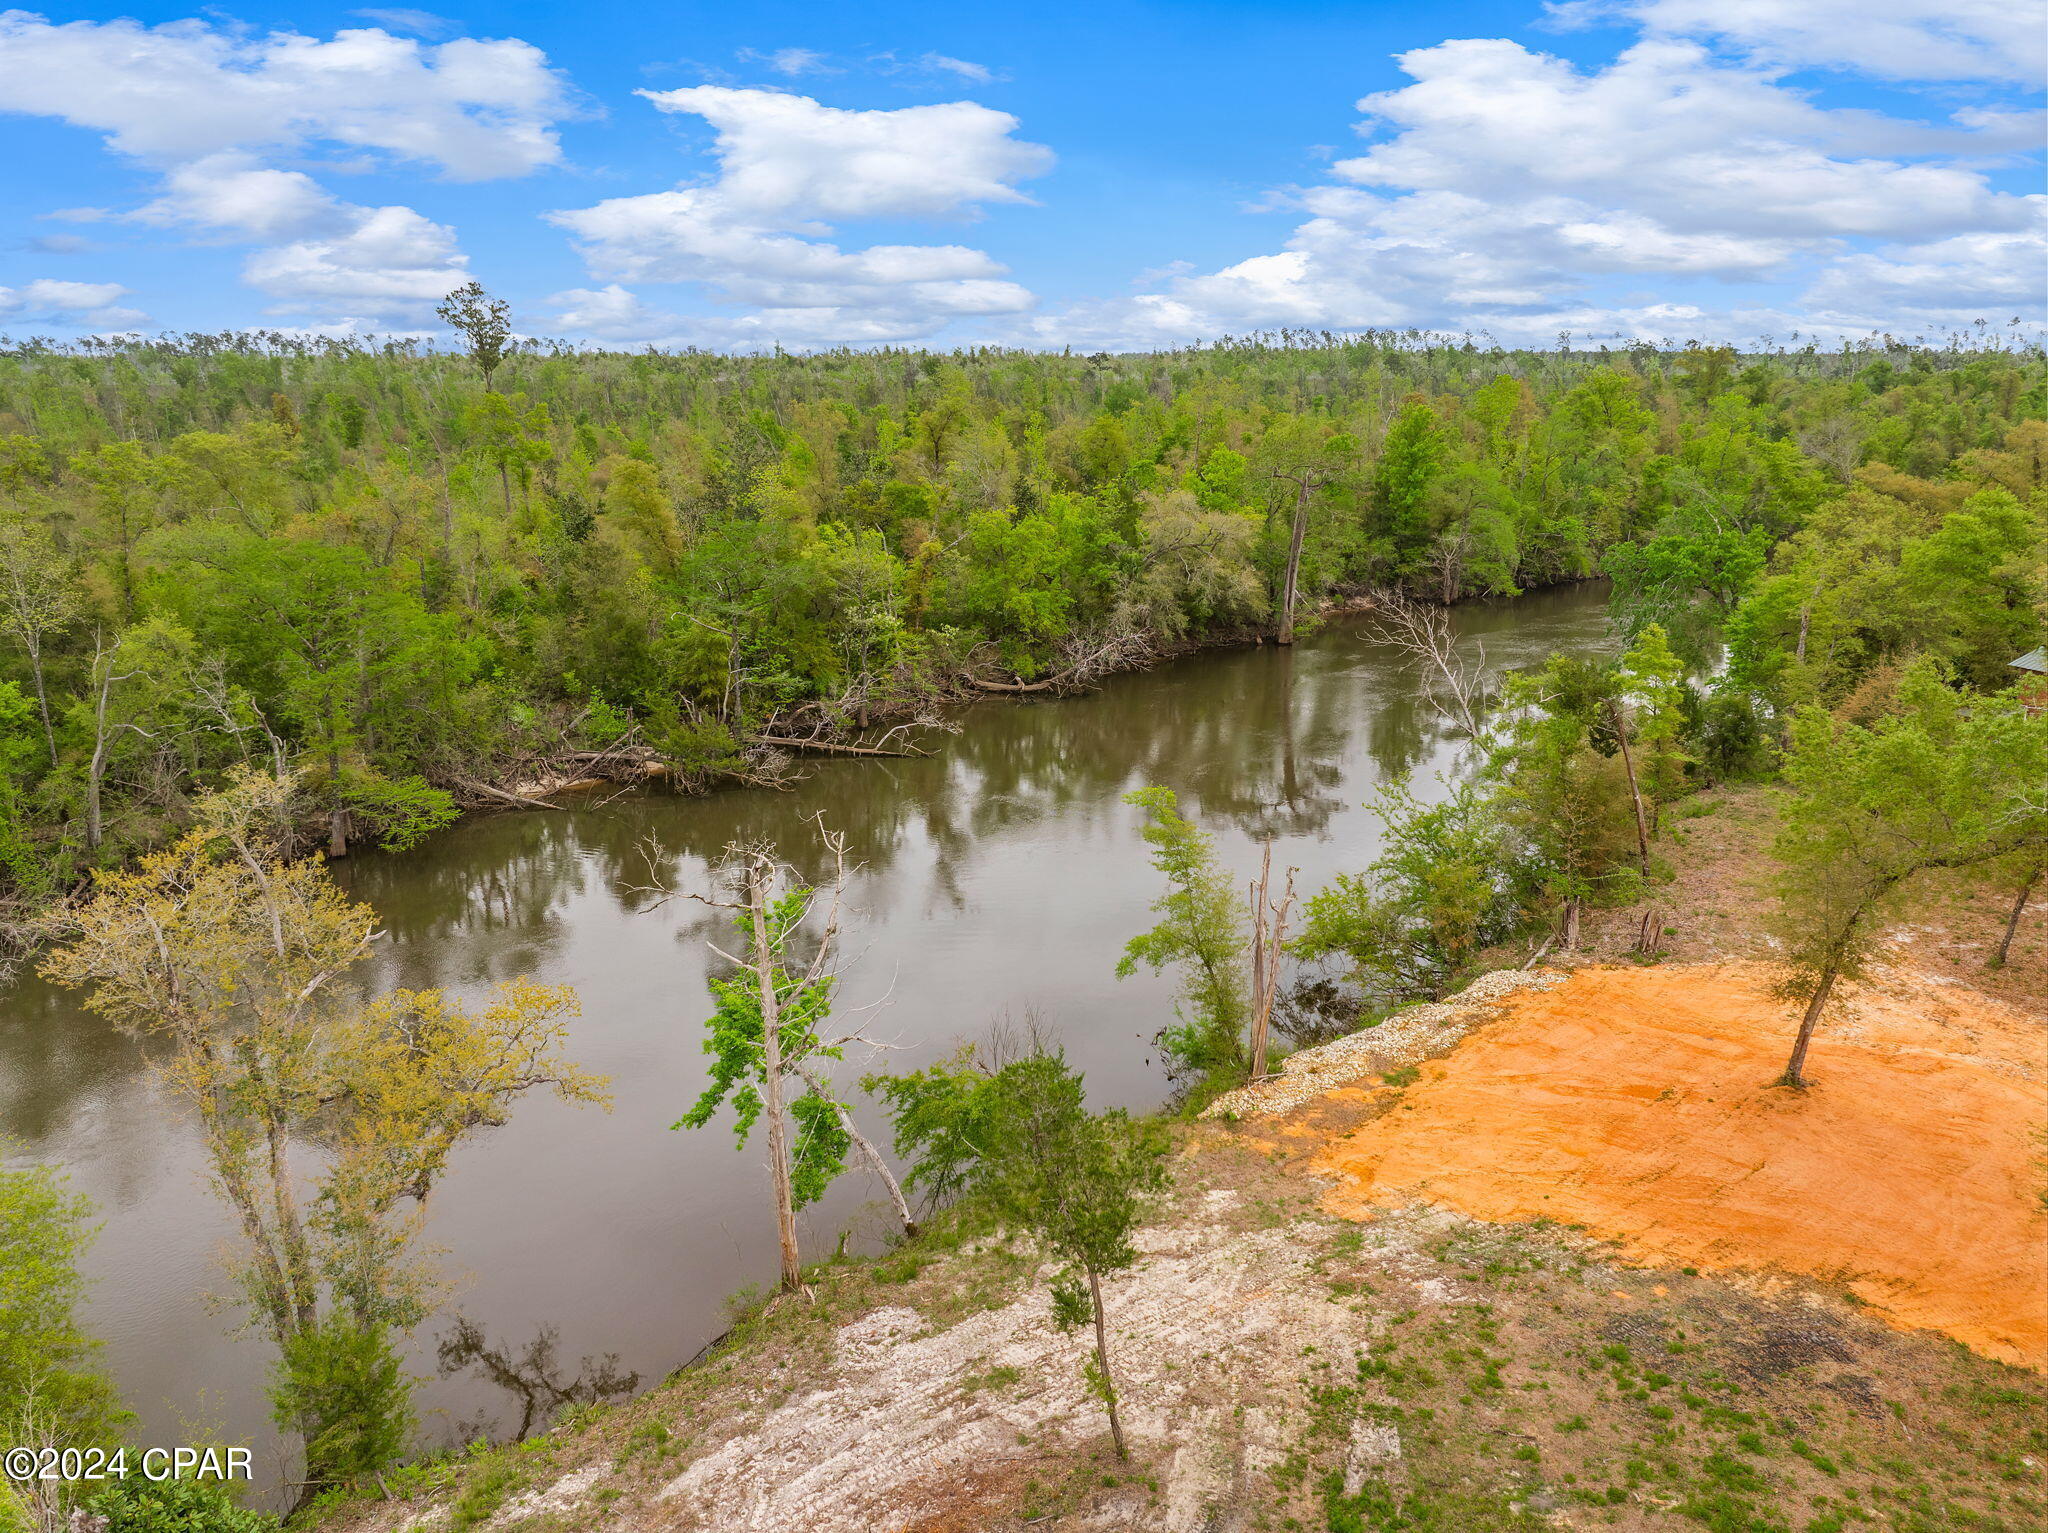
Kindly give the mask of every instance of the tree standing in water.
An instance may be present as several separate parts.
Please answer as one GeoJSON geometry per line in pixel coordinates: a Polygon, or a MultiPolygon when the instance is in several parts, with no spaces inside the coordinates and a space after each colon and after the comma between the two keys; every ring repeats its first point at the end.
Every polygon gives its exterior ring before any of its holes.
{"type": "Polygon", "coordinates": [[[93,899],[76,914],[77,934],[41,966],[47,979],[87,990],[86,1006],[128,1033],[153,1040],[165,1084],[194,1114],[215,1186],[237,1217],[242,1242],[233,1262],[246,1305],[280,1351],[272,1398],[280,1424],[299,1432],[306,1454],[303,1502],[325,1486],[371,1476],[403,1453],[410,1430],[409,1389],[390,1337],[414,1328],[433,1310],[436,1282],[415,1253],[426,1201],[458,1144],[506,1120],[517,1097],[543,1087],[570,1101],[603,1102],[602,1083],[561,1057],[575,992],[518,979],[501,985],[488,1005],[472,1012],[434,992],[395,991],[365,1002],[347,980],[376,937],[371,912],[335,888],[321,861],[284,856],[269,833],[288,820],[295,781],[246,772],[195,806],[198,828],[130,869],[99,873],[93,899]],[[323,1172],[309,1173],[295,1155],[308,1146],[322,1152],[323,1172]]]}
{"type": "Polygon", "coordinates": [[[1130,940],[1117,969],[1118,978],[1129,977],[1142,962],[1156,973],[1175,966],[1182,978],[1178,1026],[1163,1028],[1159,1043],[1175,1068],[1186,1071],[1235,1071],[1244,1061],[1244,1031],[1251,1012],[1243,964],[1248,943],[1243,910],[1230,879],[1218,863],[1210,837],[1180,812],[1174,791],[1155,785],[1126,794],[1124,801],[1146,810],[1148,820],[1141,833],[1154,850],[1154,865],[1167,877],[1168,889],[1151,907],[1163,918],[1153,929],[1130,940]]]}
{"type": "Polygon", "coordinates": [[[899,1218],[911,1234],[916,1228],[899,1183],[820,1073],[820,1061],[843,1059],[846,1045],[862,1040],[857,1032],[829,1041],[821,1031],[832,1012],[848,868],[844,835],[820,830],[832,875],[818,886],[808,885],[768,847],[729,847],[727,871],[733,898],[720,899],[693,892],[687,897],[730,913],[741,940],[736,954],[709,943],[710,951],[731,966],[733,973],[707,981],[716,1004],[703,1050],[712,1057],[711,1079],[693,1106],[671,1128],[702,1128],[729,1099],[741,1147],[758,1121],[765,1129],[783,1290],[795,1291],[803,1284],[795,1215],[844,1171],[849,1150],[858,1149],[883,1178],[899,1218]]]}

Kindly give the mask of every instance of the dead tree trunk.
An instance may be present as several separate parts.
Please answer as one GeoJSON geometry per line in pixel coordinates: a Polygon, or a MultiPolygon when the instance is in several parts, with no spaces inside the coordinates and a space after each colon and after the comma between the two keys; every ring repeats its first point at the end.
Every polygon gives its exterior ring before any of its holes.
{"type": "Polygon", "coordinates": [[[1250,888],[1250,899],[1253,922],[1253,967],[1251,1044],[1248,1079],[1256,1081],[1263,1073],[1266,1038],[1266,1020],[1263,1007],[1265,988],[1267,890],[1270,870],[1271,846],[1269,841],[1263,848],[1260,878],[1250,888]]]}
{"type": "Polygon", "coordinates": [[[1429,608],[1392,589],[1377,592],[1373,601],[1375,620],[1367,632],[1372,639],[1413,657],[1421,671],[1422,695],[1442,719],[1475,739],[1480,734],[1480,717],[1491,691],[1486,678],[1486,656],[1483,641],[1470,641],[1474,659],[1467,660],[1458,654],[1459,644],[1446,608],[1429,608]]]}
{"type": "Polygon", "coordinates": [[[58,755],[54,740],[54,732],[47,692],[39,633],[29,629],[25,636],[31,662],[32,676],[50,763],[53,770],[58,766],[58,755]]]}
{"type": "Polygon", "coordinates": [[[1292,645],[1294,638],[1294,616],[1298,593],[1299,572],[1307,525],[1309,500],[1315,486],[1315,482],[1305,476],[1297,482],[1297,496],[1293,516],[1289,549],[1285,570],[1277,642],[1281,645],[1292,645]]]}
{"type": "Polygon", "coordinates": [[[1248,1079],[1256,1081],[1265,1075],[1272,1012],[1274,1008],[1288,915],[1293,902],[1295,869],[1288,868],[1284,896],[1276,906],[1269,897],[1271,848],[1269,842],[1263,851],[1261,877],[1251,890],[1254,931],[1253,956],[1253,1015],[1248,1079]]]}
{"type": "Polygon", "coordinates": [[[768,886],[773,874],[773,862],[762,856],[747,864],[747,896],[752,915],[755,969],[760,993],[764,1076],[762,1092],[780,1255],[781,1285],[788,1292],[801,1287],[801,1268],[795,1220],[781,1050],[779,1000],[776,982],[777,962],[772,943],[768,886]]]}
{"type": "Polygon", "coordinates": [[[335,860],[348,854],[349,816],[342,794],[339,753],[331,750],[329,754],[329,790],[331,797],[329,816],[329,838],[328,857],[335,860]]]}
{"type": "Polygon", "coordinates": [[[881,1154],[858,1128],[848,1107],[840,1101],[814,1073],[800,1066],[799,1073],[813,1092],[833,1103],[842,1126],[850,1140],[881,1178],[908,1237],[916,1237],[918,1227],[900,1183],[881,1154]]]}

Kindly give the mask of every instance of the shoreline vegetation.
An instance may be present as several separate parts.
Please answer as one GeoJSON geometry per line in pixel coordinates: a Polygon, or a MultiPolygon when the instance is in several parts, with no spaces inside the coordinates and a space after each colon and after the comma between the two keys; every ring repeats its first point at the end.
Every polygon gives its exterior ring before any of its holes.
{"type": "MultiPolygon", "coordinates": [[[[1136,674],[1213,651],[1262,646],[1278,642],[1269,628],[1250,627],[1167,640],[1158,635],[1132,639],[1080,659],[1032,682],[992,680],[966,673],[936,683],[925,694],[878,699],[857,716],[778,720],[767,726],[779,732],[754,734],[744,743],[762,751],[891,760],[932,755],[947,735],[967,725],[951,716],[977,702],[1070,696],[1090,689],[1113,676],[1136,674]],[[799,736],[786,731],[806,725],[815,733],[799,736]]],[[[558,758],[523,764],[521,776],[490,783],[464,781],[454,793],[462,813],[520,810],[561,810],[575,805],[549,802],[551,795],[591,792],[608,787],[666,784],[673,771],[655,749],[630,736],[602,750],[576,750],[558,758]]],[[[749,787],[788,788],[797,778],[772,754],[726,776],[701,779],[677,791],[699,793],[749,787]]],[[[1324,623],[1373,613],[1380,602],[1374,592],[1333,592],[1297,623],[1297,637],[1324,623]]],[[[1589,575],[1544,589],[1597,581],[1603,577],[1589,575]]]]}
{"type": "MultiPolygon", "coordinates": [[[[2037,918],[2008,968],[1984,967],[2003,936],[2003,911],[1963,897],[1916,911],[1853,1006],[1853,1091],[1820,1096],[1840,1172],[1768,1200],[1768,1237],[1717,1209],[1762,1167],[1733,1166],[1726,1187],[1695,1160],[1647,1180],[1705,1208],[1703,1220],[1666,1206],[1640,1231],[1578,1208],[1473,1219],[1451,1200],[1400,1192],[1360,1206],[1357,1164],[1387,1164],[1372,1142],[1496,1075],[1461,1053],[1568,1036],[1546,1011],[1601,1034],[1613,995],[1645,990],[1656,1018],[1699,1004],[1761,1031],[1766,1056],[1727,1074],[1712,1032],[1670,1031],[1693,1073],[1637,1110],[1682,1121],[1715,1095],[1774,1177],[1805,1176],[1785,1091],[1768,1078],[1794,1020],[1767,993],[1774,964],[1757,896],[1783,790],[1754,783],[1701,792],[1667,830],[1670,880],[1587,917],[1580,948],[1529,970],[1515,946],[1476,953],[1477,982],[1298,1055],[1287,1070],[1199,1109],[1192,1098],[1154,1118],[1174,1136],[1175,1188],[1138,1233],[1139,1265],[1108,1288],[1126,1412],[1141,1425],[1121,1458],[1077,1366],[1078,1343],[1047,1324],[1037,1281],[1046,1253],[968,1195],[877,1254],[809,1260],[797,1289],[736,1294],[733,1327],[649,1391],[574,1407],[532,1440],[455,1449],[394,1475],[385,1493],[338,1501],[314,1522],[329,1533],[419,1533],[443,1527],[813,1529],[818,1533],[1204,1526],[1536,1533],[1564,1511],[1582,1526],[1754,1533],[2028,1528],[2045,1510],[2031,1466],[2045,1449],[2041,1307],[2022,1270],[1988,1287],[1888,1221],[1868,1253],[1860,1224],[1828,1217],[1843,1196],[1939,1209],[1954,1153],[2028,1162],[2025,1060],[2047,1024],[2048,932],[2037,918]],[[1931,1058],[2004,1102],[2001,1136],[1911,1111],[1931,1058]],[[1978,1320],[1987,1299],[2026,1319],[2024,1336],[1978,1320]],[[1640,951],[1644,909],[1671,925],[1659,954],[1640,951]],[[1990,1026],[2010,1059],[1982,1059],[1990,1026]],[[1868,1154],[1865,1135],[1912,1153],[1868,1154]],[[1970,1334],[1965,1347],[1914,1325],[1970,1334]]],[[[1617,1109],[1598,1062],[1595,1083],[1536,1073],[1548,1106],[1522,1112],[1561,1138],[1617,1109]]],[[[1510,1182],[1528,1175],[1522,1156],[1424,1132],[1417,1145],[1437,1175],[1510,1182]]],[[[1647,1163],[1593,1146],[1568,1185],[1574,1197],[1641,1197],[1647,1163]]],[[[2039,1167],[2010,1202],[1986,1184],[2010,1256],[2044,1234],[2039,1167]]],[[[1628,1068],[1654,1078],[1660,1063],[1631,1046],[1628,1068]]]]}
{"type": "MultiPolygon", "coordinates": [[[[1152,355],[854,352],[748,357],[583,353],[514,344],[479,294],[470,355],[233,334],[75,347],[15,344],[0,359],[0,925],[21,934],[39,911],[189,826],[192,803],[238,766],[297,767],[330,854],[365,840],[405,846],[471,803],[537,797],[519,785],[656,768],[673,787],[777,779],[791,751],[849,744],[877,722],[916,726],[954,695],[1044,691],[1237,633],[1280,633],[1338,592],[1390,592],[1439,604],[1606,575],[1639,623],[1660,620],[1689,662],[1700,662],[1774,552],[1830,505],[1865,497],[1939,518],[1976,493],[2027,495],[2038,480],[2044,367],[2035,351],[1889,344],[1739,354],[1729,348],[1503,351],[1443,337],[1285,335],[1152,355]]],[[[1838,582],[1799,579],[1823,604],[1775,590],[1742,621],[1799,625],[1828,666],[1856,665],[1826,630],[1838,582]]]]}
{"type": "MultiPolygon", "coordinates": [[[[2042,1373],[1901,1324],[1821,1272],[1795,1272],[1708,1229],[1674,1231],[1716,1246],[1717,1263],[1646,1254],[1610,1230],[1537,1215],[1480,1221],[1430,1199],[1396,1198],[1362,1212],[1322,1162],[1432,1099],[1416,1078],[1503,1029],[1500,983],[1444,1030],[1396,1041],[1296,1106],[1195,1123],[1173,1114],[1175,1188],[1137,1234],[1137,1266],[1110,1286],[1107,1312],[1132,1436],[1120,1452],[1086,1384],[1077,1342],[1046,1322],[1040,1279],[1047,1254],[970,1197],[880,1254],[808,1261],[798,1291],[734,1296],[732,1328],[644,1394],[575,1406],[532,1439],[456,1449],[393,1474],[381,1492],[337,1499],[312,1518],[327,1533],[420,1533],[440,1528],[781,1530],[1009,1533],[1044,1526],[1096,1530],[1236,1526],[1536,1533],[1567,1511],[1578,1526],[1837,1533],[1860,1527],[2023,1529],[2037,1519],[2042,1373]]],[[[1665,996],[1727,984],[1730,965],[1621,965],[1605,952],[1559,972],[1491,976],[1533,988],[1658,976],[1665,996]]],[[[1939,1201],[1940,1177],[1910,1157],[1872,1160],[1871,1185],[1939,1201]]],[[[1902,970],[1883,987],[1894,1003],[1933,995],[1925,977],[1902,970]]],[[[1898,1058],[1890,1080],[1910,1090],[1912,1064],[1898,1058]]],[[[1998,1292],[2023,1305],[2023,1282],[1998,1292]]]]}
{"type": "MultiPolygon", "coordinates": [[[[1606,1525],[1748,1533],[2017,1529],[2044,1509],[2024,1485],[2040,1381],[1918,1339],[1895,1343],[1766,1281],[1648,1279],[1472,1176],[1464,1195],[1501,1225],[1423,1203],[1346,1231],[1295,1151],[1456,1097],[1426,1048],[1258,1130],[1193,1118],[1301,1050],[1342,1038],[1438,1037],[1418,1024],[1487,972],[1761,959],[1682,1039],[1642,1021],[1624,1044],[1650,1102],[1739,1099],[1766,1158],[1810,1123],[1915,1093],[1841,1091],[1856,1070],[1898,1069],[1840,1021],[1893,972],[1900,933],[1971,929],[1968,975],[2022,997],[2045,967],[2036,900],[2048,868],[2048,690],[2024,660],[2048,635],[2048,367],[2032,350],[1498,352],[1421,337],[1288,337],[1151,356],[615,356],[506,350],[502,311],[475,292],[471,358],[236,338],[0,354],[0,605],[16,675],[0,681],[0,894],[19,923],[77,893],[40,967],[116,1028],[160,1041],[162,1081],[196,1116],[216,1188],[239,1217],[235,1291],[276,1352],[274,1420],[303,1449],[294,1520],[376,1492],[351,1529],[775,1526],[1092,1527],[1407,1529],[1535,1529],[1571,1507],[1606,1525]],[[1463,761],[1443,795],[1388,785],[1377,859],[1310,891],[1268,862],[1251,891],[1168,787],[1131,790],[1160,892],[1118,968],[1174,978],[1152,1044],[1177,1092],[1173,1115],[1096,1113],[1051,1033],[989,1040],[919,1070],[860,1081],[889,1113],[894,1157],[865,1142],[832,1068],[864,1044],[857,1017],[835,1017],[846,843],[817,822],[832,877],[808,884],[777,847],[734,846],[713,887],[646,890],[715,907],[704,1092],[673,1129],[727,1122],[768,1165],[782,1273],[745,1380],[724,1353],[673,1386],[693,1398],[575,1466],[548,1457],[635,1381],[601,1358],[576,1373],[468,1333],[453,1352],[522,1396],[533,1442],[408,1468],[416,1426],[400,1346],[437,1312],[421,1209],[449,1156],[536,1091],[605,1106],[607,1085],[566,1058],[575,993],[517,978],[476,1007],[431,991],[357,995],[346,978],[375,925],[317,855],[414,844],[476,798],[541,803],[535,762],[775,785],[793,749],[907,749],[967,692],[1039,696],[1237,632],[1281,635],[1346,593],[1363,593],[1463,761]],[[1597,575],[1608,578],[1615,648],[1495,675],[1460,645],[1447,605],[1597,575]],[[873,1264],[804,1263],[795,1216],[856,1166],[886,1181],[905,1241],[873,1264]],[[881,1463],[813,1463],[810,1410],[896,1445],[881,1463]],[[1740,1079],[1699,1079],[1693,1046],[1724,1025],[1740,1032],[1740,1079]],[[1899,1466],[1915,1433],[1957,1444],[1986,1435],[1969,1466],[1899,1466]],[[994,1466],[962,1478],[934,1444],[948,1422],[994,1466]],[[393,1496],[450,1492],[422,1523],[393,1496]]],[[[34,1441],[118,1442],[124,1421],[73,1318],[84,1211],[35,1168],[0,1175],[35,1253],[35,1299],[0,1339],[0,1400],[34,1441]]],[[[1415,1148],[1388,1127],[1371,1143],[1446,1166],[1485,1153],[1484,1126],[1415,1148]]],[[[2011,1174],[2003,1212],[2039,1224],[2041,1191],[2011,1174]]],[[[1565,1143],[1579,1083],[1532,1112],[1565,1143]]],[[[213,1497],[201,1533],[267,1525],[213,1497]]],[[[81,1509],[121,1533],[148,1514],[115,1499],[81,1509]]],[[[2032,1165],[2010,1122],[1985,1120],[2003,1163],[2032,1165]]],[[[63,1495],[0,1512],[54,1527],[63,1495]]],[[[1363,1188],[1386,1157],[1361,1149],[1341,1166],[1363,1188]]],[[[1790,1182],[1777,1213],[1826,1191],[1790,1182]]]]}

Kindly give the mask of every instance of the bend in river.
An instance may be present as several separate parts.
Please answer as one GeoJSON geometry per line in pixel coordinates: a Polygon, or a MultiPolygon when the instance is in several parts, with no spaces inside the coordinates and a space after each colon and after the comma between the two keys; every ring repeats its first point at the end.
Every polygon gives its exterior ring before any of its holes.
{"type": "MultiPolygon", "coordinates": [[[[436,1194],[429,1235],[459,1291],[415,1341],[414,1368],[431,1375],[434,1338],[458,1309],[515,1346],[554,1326],[562,1359],[615,1351],[650,1384],[722,1330],[726,1296],[774,1273],[774,1245],[759,1143],[737,1153],[725,1119],[697,1132],[667,1131],[704,1085],[705,939],[719,934],[721,915],[682,901],[644,910],[650,850],[684,886],[710,889],[710,866],[733,840],[771,840],[800,863],[816,844],[811,816],[845,832],[860,869],[841,1008],[885,1000],[868,1031],[897,1045],[885,1067],[913,1068],[1027,1011],[1057,1033],[1099,1106],[1156,1107],[1167,1091],[1150,1039],[1171,1012],[1172,980],[1112,972],[1161,889],[1122,793],[1150,782],[1172,787],[1240,874],[1255,870],[1257,841],[1274,840],[1276,869],[1298,866],[1304,894],[1376,855],[1378,822],[1363,806],[1380,784],[1408,772],[1425,798],[1460,761],[1399,658],[1341,619],[1289,651],[1264,647],[1198,654],[1071,699],[977,703],[930,759],[812,761],[795,791],[739,790],[697,799],[631,794],[564,813],[474,817],[405,856],[359,856],[336,866],[343,883],[374,906],[388,935],[368,984],[472,990],[518,974],[577,986],[584,1006],[568,1052],[586,1068],[611,1075],[617,1106],[609,1116],[536,1098],[462,1152],[436,1194]]],[[[105,1221],[87,1267],[93,1290],[87,1314],[146,1443],[181,1442],[202,1428],[255,1441],[273,1483],[284,1476],[262,1396],[271,1348],[209,1297],[226,1286],[216,1255],[233,1234],[188,1129],[157,1096],[137,1046],[30,975],[0,997],[0,1127],[70,1172],[105,1221]]],[[[1589,585],[1456,609],[1457,624],[1501,668],[1599,647],[1605,636],[1604,589],[1589,585]]],[[[828,1251],[842,1230],[879,1234],[874,1185],[855,1167],[805,1219],[811,1250],[828,1251]]],[[[503,1393],[463,1378],[423,1389],[424,1435],[437,1441],[503,1414],[503,1393]]]]}

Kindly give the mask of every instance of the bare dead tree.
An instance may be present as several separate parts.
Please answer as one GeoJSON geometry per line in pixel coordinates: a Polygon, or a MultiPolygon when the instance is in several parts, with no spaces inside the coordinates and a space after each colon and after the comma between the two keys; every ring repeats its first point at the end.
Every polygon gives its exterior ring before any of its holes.
{"type": "Polygon", "coordinates": [[[1480,731],[1480,719],[1494,691],[1487,675],[1485,644],[1479,639],[1468,640],[1469,657],[1462,653],[1446,609],[1420,603],[1398,591],[1388,590],[1374,594],[1374,618],[1365,631],[1370,639],[1402,652],[1417,664],[1422,680],[1422,696],[1445,722],[1475,738],[1480,731]]]}
{"type": "Polygon", "coordinates": [[[87,848],[98,849],[104,837],[102,791],[110,753],[119,737],[131,732],[145,739],[155,739],[157,734],[131,719],[122,720],[110,717],[112,698],[116,687],[140,674],[136,669],[117,673],[114,668],[125,638],[117,635],[109,645],[96,628],[92,668],[94,744],[86,769],[87,848]]]}
{"type": "Polygon", "coordinates": [[[979,691],[1020,694],[1077,690],[1104,676],[1139,667],[1157,655],[1157,643],[1151,636],[1130,625],[1116,625],[1070,636],[1059,643],[1055,667],[1041,678],[1029,682],[984,680],[970,675],[966,683],[979,691]]]}
{"type": "Polygon", "coordinates": [[[1336,472],[1304,469],[1297,473],[1274,470],[1271,477],[1293,484],[1296,491],[1280,607],[1277,643],[1284,646],[1293,644],[1294,636],[1294,616],[1298,593],[1300,567],[1308,522],[1309,506],[1314,494],[1334,481],[1336,472]]]}
{"type": "Polygon", "coordinates": [[[1253,1082],[1265,1076],[1270,1026],[1274,1008],[1288,916],[1295,899],[1294,879],[1299,869],[1287,869],[1284,894],[1277,904],[1270,899],[1271,841],[1264,845],[1260,878],[1249,888],[1254,928],[1253,951],[1253,1008],[1249,1077],[1253,1082]]]}

